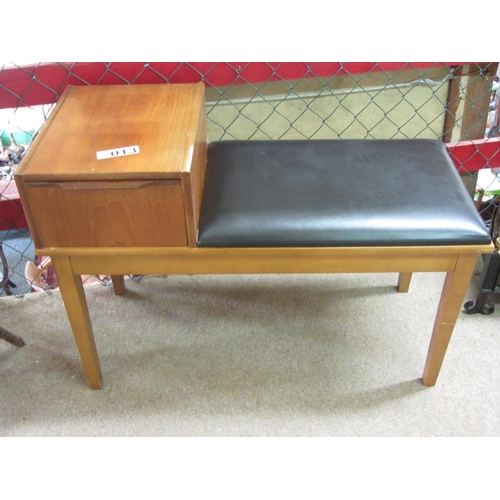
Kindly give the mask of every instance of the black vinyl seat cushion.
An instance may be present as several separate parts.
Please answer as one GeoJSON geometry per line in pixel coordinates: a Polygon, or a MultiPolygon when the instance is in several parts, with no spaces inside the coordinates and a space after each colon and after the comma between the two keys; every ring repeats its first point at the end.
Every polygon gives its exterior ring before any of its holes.
{"type": "Polygon", "coordinates": [[[326,140],[282,141],[222,141],[209,143],[204,188],[200,213],[198,247],[305,247],[443,245],[490,244],[490,236],[441,141],[422,139],[418,140],[326,140]]]}

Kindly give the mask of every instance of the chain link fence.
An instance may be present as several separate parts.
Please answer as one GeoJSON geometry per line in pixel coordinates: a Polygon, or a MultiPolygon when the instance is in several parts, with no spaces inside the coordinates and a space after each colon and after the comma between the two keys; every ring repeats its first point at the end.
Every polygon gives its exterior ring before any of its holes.
{"type": "MultiPolygon", "coordinates": [[[[500,193],[500,182],[497,176],[500,165],[499,120],[497,114],[498,99],[496,95],[498,63],[218,63],[0,63],[0,169],[0,234],[2,265],[0,295],[19,295],[42,290],[49,291],[58,285],[49,263],[36,256],[13,177],[24,154],[68,85],[126,85],[204,82],[206,90],[209,141],[223,140],[394,139],[438,139],[446,143],[451,156],[486,224],[490,224],[500,193]]],[[[353,196],[363,196],[353,184],[353,196]]],[[[102,276],[88,278],[106,283],[102,276]]]]}

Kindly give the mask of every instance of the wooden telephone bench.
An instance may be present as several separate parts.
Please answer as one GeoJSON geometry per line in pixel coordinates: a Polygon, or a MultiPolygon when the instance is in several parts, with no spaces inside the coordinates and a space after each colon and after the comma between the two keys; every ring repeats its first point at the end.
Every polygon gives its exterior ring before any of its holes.
{"type": "Polygon", "coordinates": [[[441,142],[429,140],[224,141],[207,144],[204,86],[200,84],[68,87],[25,157],[15,177],[37,254],[52,257],[62,297],[91,389],[101,388],[102,375],[80,274],[111,274],[115,293],[125,293],[123,274],[222,274],[399,272],[398,291],[407,292],[413,272],[447,272],[423,375],[423,384],[434,386],[479,253],[492,251],[491,239],[441,142]]]}

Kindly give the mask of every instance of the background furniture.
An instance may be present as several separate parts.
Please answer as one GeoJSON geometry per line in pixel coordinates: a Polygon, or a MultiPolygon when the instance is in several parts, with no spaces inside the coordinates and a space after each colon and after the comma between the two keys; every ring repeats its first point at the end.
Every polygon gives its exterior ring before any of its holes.
{"type": "Polygon", "coordinates": [[[471,314],[479,313],[487,315],[492,314],[495,309],[493,302],[488,300],[491,294],[496,294],[500,293],[500,240],[499,236],[500,222],[500,212],[498,203],[497,201],[491,218],[490,227],[490,235],[495,244],[495,251],[483,255],[483,268],[479,283],[479,291],[475,301],[469,301],[464,304],[464,313],[471,314]]]}

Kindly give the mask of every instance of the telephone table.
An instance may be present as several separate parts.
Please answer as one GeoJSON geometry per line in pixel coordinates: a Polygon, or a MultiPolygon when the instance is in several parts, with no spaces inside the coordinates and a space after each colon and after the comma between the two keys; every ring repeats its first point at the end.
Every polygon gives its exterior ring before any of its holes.
{"type": "Polygon", "coordinates": [[[37,254],[51,256],[62,296],[91,389],[100,389],[102,377],[81,274],[111,274],[115,293],[125,293],[123,274],[242,274],[399,272],[398,291],[407,292],[413,272],[447,272],[423,373],[423,385],[434,386],[479,253],[492,251],[491,239],[441,142],[432,140],[223,141],[207,144],[206,115],[203,84],[69,87],[28,152],[15,176],[37,254]]]}

